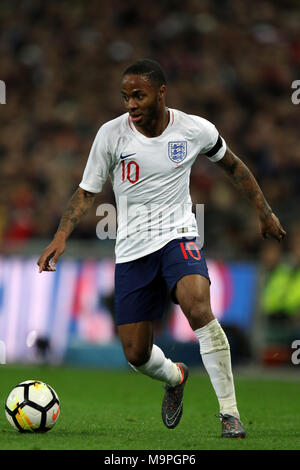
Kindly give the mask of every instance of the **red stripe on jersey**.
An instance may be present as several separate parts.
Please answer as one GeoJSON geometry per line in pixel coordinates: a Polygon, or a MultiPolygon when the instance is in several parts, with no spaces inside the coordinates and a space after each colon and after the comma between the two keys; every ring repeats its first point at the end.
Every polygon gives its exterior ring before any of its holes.
{"type": "Polygon", "coordinates": [[[174,113],[171,109],[172,118],[171,119],[171,125],[173,125],[174,121],[174,113]]]}

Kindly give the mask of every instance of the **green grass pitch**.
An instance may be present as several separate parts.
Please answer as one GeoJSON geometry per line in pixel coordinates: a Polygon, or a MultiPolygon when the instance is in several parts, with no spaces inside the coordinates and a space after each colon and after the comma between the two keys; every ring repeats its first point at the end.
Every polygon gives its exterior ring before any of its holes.
{"type": "Polygon", "coordinates": [[[183,418],[177,429],[167,430],[161,420],[160,412],[161,402],[164,391],[161,383],[150,379],[133,371],[109,371],[42,366],[19,366],[3,365],[0,369],[1,376],[0,397],[1,404],[0,423],[0,450],[181,450],[282,450],[291,450],[300,449],[300,380],[273,380],[262,378],[235,377],[235,383],[241,417],[247,431],[247,438],[243,440],[225,439],[220,438],[221,424],[214,415],[218,412],[217,401],[206,373],[192,370],[185,390],[183,418]],[[49,383],[57,392],[61,401],[61,414],[55,427],[46,434],[21,434],[11,428],[6,419],[4,411],[5,400],[9,392],[17,383],[29,379],[38,379],[49,383]]]}

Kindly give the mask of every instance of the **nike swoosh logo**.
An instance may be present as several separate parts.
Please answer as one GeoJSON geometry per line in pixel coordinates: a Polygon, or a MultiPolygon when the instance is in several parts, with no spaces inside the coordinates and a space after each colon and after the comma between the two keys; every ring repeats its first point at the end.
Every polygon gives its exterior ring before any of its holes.
{"type": "Polygon", "coordinates": [[[53,411],[52,418],[54,422],[56,419],[57,419],[60,412],[60,404],[56,413],[53,411]]]}
{"type": "Polygon", "coordinates": [[[167,414],[166,419],[166,421],[168,425],[168,426],[172,426],[176,419],[180,413],[182,409],[182,401],[180,405],[177,409],[173,415],[169,416],[167,414]]]}
{"type": "Polygon", "coordinates": [[[137,153],[126,154],[128,155],[122,155],[122,154],[121,152],[120,159],[123,159],[134,155],[137,153]]]}

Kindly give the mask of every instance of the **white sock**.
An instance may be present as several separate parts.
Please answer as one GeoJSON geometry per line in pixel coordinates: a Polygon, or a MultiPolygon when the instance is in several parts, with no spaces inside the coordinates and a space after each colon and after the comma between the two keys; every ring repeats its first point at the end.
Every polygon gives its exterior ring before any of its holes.
{"type": "Polygon", "coordinates": [[[152,350],[150,358],[146,363],[141,366],[136,367],[130,364],[133,369],[151,377],[151,378],[165,382],[172,387],[178,384],[182,379],[182,375],[179,367],[173,362],[169,359],[166,358],[163,352],[159,347],[154,344],[152,350]]]}
{"type": "Polygon", "coordinates": [[[208,373],[219,402],[220,409],[220,413],[225,414],[229,414],[239,418],[239,413],[237,408],[234,384],[231,365],[230,347],[226,336],[217,319],[215,319],[203,327],[194,331],[199,340],[200,346],[200,353],[205,367],[208,373]]]}

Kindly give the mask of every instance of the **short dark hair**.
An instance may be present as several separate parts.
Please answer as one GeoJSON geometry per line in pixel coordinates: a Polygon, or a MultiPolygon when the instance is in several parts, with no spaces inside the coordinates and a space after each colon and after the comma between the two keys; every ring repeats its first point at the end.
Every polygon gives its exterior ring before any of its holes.
{"type": "Polygon", "coordinates": [[[157,61],[151,59],[143,58],[145,59],[140,59],[136,61],[128,67],[126,69],[123,73],[123,77],[128,74],[141,75],[145,75],[152,81],[156,82],[159,86],[164,85],[167,83],[166,79],[165,74],[161,66],[157,61]]]}

